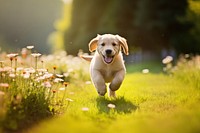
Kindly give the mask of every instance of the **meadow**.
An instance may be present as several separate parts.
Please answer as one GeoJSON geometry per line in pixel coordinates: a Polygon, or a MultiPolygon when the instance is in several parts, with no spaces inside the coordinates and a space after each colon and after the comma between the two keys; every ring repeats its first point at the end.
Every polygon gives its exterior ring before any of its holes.
{"type": "Polygon", "coordinates": [[[126,64],[127,68],[127,74],[121,87],[117,92],[117,99],[112,99],[107,96],[103,97],[99,97],[90,80],[88,71],[89,63],[84,61],[78,57],[73,57],[68,55],[64,52],[58,53],[54,55],[42,55],[31,53],[30,49],[27,54],[26,58],[23,58],[22,54],[15,55],[12,62],[7,54],[1,54],[1,60],[6,59],[1,63],[0,96],[0,104],[1,132],[44,133],[67,133],[77,133],[81,132],[92,133],[98,133],[102,132],[109,133],[130,133],[134,132],[141,133],[169,133],[195,133],[200,132],[200,67],[200,57],[187,55],[181,56],[176,62],[170,56],[159,62],[150,62],[139,64],[126,64]],[[26,71],[29,67],[32,71],[26,71]],[[40,69],[45,69],[40,72],[40,69]],[[27,72],[29,76],[25,75],[27,72]]]}

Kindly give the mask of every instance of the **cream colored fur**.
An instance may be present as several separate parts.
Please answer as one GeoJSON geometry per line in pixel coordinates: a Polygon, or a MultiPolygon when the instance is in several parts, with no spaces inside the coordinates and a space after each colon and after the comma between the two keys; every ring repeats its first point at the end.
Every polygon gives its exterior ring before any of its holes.
{"type": "Polygon", "coordinates": [[[107,93],[107,88],[106,83],[109,83],[109,87],[108,92],[109,96],[114,97],[116,97],[115,92],[115,91],[119,89],[123,80],[125,76],[126,70],[123,59],[121,50],[127,55],[128,55],[128,46],[126,40],[118,35],[106,34],[102,35],[97,35],[97,37],[91,40],[89,44],[89,49],[91,52],[95,51],[93,58],[89,57],[89,59],[83,57],[84,59],[89,60],[91,60],[90,69],[90,71],[91,79],[99,95],[103,96],[107,93]]]}

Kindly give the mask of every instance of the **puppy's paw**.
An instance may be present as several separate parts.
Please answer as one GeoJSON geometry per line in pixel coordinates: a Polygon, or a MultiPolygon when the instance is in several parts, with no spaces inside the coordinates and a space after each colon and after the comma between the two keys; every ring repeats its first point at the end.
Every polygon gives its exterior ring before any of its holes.
{"type": "Polygon", "coordinates": [[[110,98],[116,98],[116,94],[115,91],[113,91],[110,89],[109,88],[108,95],[110,98]]]}
{"type": "Polygon", "coordinates": [[[98,91],[99,96],[104,96],[106,93],[106,91],[98,91]]]}

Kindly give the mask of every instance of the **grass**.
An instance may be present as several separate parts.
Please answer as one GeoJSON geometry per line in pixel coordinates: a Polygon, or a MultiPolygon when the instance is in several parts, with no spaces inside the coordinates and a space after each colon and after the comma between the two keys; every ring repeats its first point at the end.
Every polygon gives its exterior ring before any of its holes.
{"type": "Polygon", "coordinates": [[[148,70],[152,73],[158,73],[162,72],[163,68],[163,64],[161,62],[155,61],[148,61],[144,62],[132,64],[127,65],[127,72],[130,73],[138,72],[142,72],[143,69],[150,69],[148,70]]]}
{"type": "Polygon", "coordinates": [[[108,133],[128,133],[137,132],[146,133],[144,132],[153,133],[183,133],[200,132],[200,95],[199,90],[190,85],[186,84],[174,77],[168,75],[148,73],[149,74],[135,73],[128,73],[120,89],[117,93],[118,97],[117,99],[110,99],[106,96],[104,97],[98,97],[94,87],[90,84],[81,83],[77,84],[71,84],[67,91],[67,97],[74,101],[70,102],[65,114],[59,117],[43,121],[36,126],[25,132],[32,133],[39,132],[41,133],[52,132],[62,133],[66,132],[71,133],[77,133],[81,132],[92,133],[99,133],[103,132],[108,133]],[[111,103],[117,107],[113,109],[106,106],[111,103]],[[83,108],[87,108],[87,111],[83,111],[83,108]]]}
{"type": "Polygon", "coordinates": [[[14,53],[8,54],[4,53],[0,53],[0,130],[7,132],[20,132],[26,128],[28,128],[43,119],[46,119],[64,113],[62,111],[66,104],[65,98],[65,94],[68,84],[71,80],[82,79],[87,79],[87,75],[84,70],[89,67],[80,67],[81,64],[84,63],[79,57],[66,56],[65,51],[55,55],[42,56],[40,53],[32,53],[31,50],[35,46],[27,46],[26,51],[27,52],[22,54],[14,53]]]}
{"type": "MultiPolygon", "coordinates": [[[[166,133],[170,132],[175,133],[183,133],[200,132],[200,114],[199,71],[200,56],[192,57],[188,55],[180,59],[175,67],[172,64],[173,58],[166,58],[162,61],[166,64],[165,70],[161,62],[148,62],[140,64],[131,64],[127,65],[127,75],[121,87],[117,92],[117,99],[111,99],[107,96],[103,97],[99,97],[95,89],[89,80],[88,68],[89,63],[85,62],[79,58],[70,56],[63,52],[59,54],[39,57],[30,59],[30,54],[24,59],[19,55],[5,59],[3,54],[0,54],[1,60],[6,60],[0,62],[0,132],[14,132],[33,133],[37,132],[42,133],[50,132],[65,133],[77,133],[81,132],[92,133],[99,133],[103,132],[108,133],[127,133],[131,132],[144,133],[148,132],[153,133],[166,133]],[[45,69],[45,72],[40,73],[41,68],[45,69]],[[35,64],[30,62],[35,59],[35,64]],[[26,60],[25,63],[20,61],[26,60]],[[10,65],[12,67],[6,67],[10,65]],[[162,68],[165,72],[162,72],[162,68]],[[30,66],[32,63],[33,67],[30,66]]],[[[39,55],[37,52],[35,55],[39,55]]]]}

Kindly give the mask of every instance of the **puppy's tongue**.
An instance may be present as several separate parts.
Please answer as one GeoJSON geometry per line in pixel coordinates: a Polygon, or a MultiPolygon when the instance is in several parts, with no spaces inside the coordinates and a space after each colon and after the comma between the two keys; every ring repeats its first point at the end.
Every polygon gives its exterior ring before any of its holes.
{"type": "Polygon", "coordinates": [[[105,57],[104,59],[106,63],[111,63],[113,59],[112,57],[105,57]]]}

